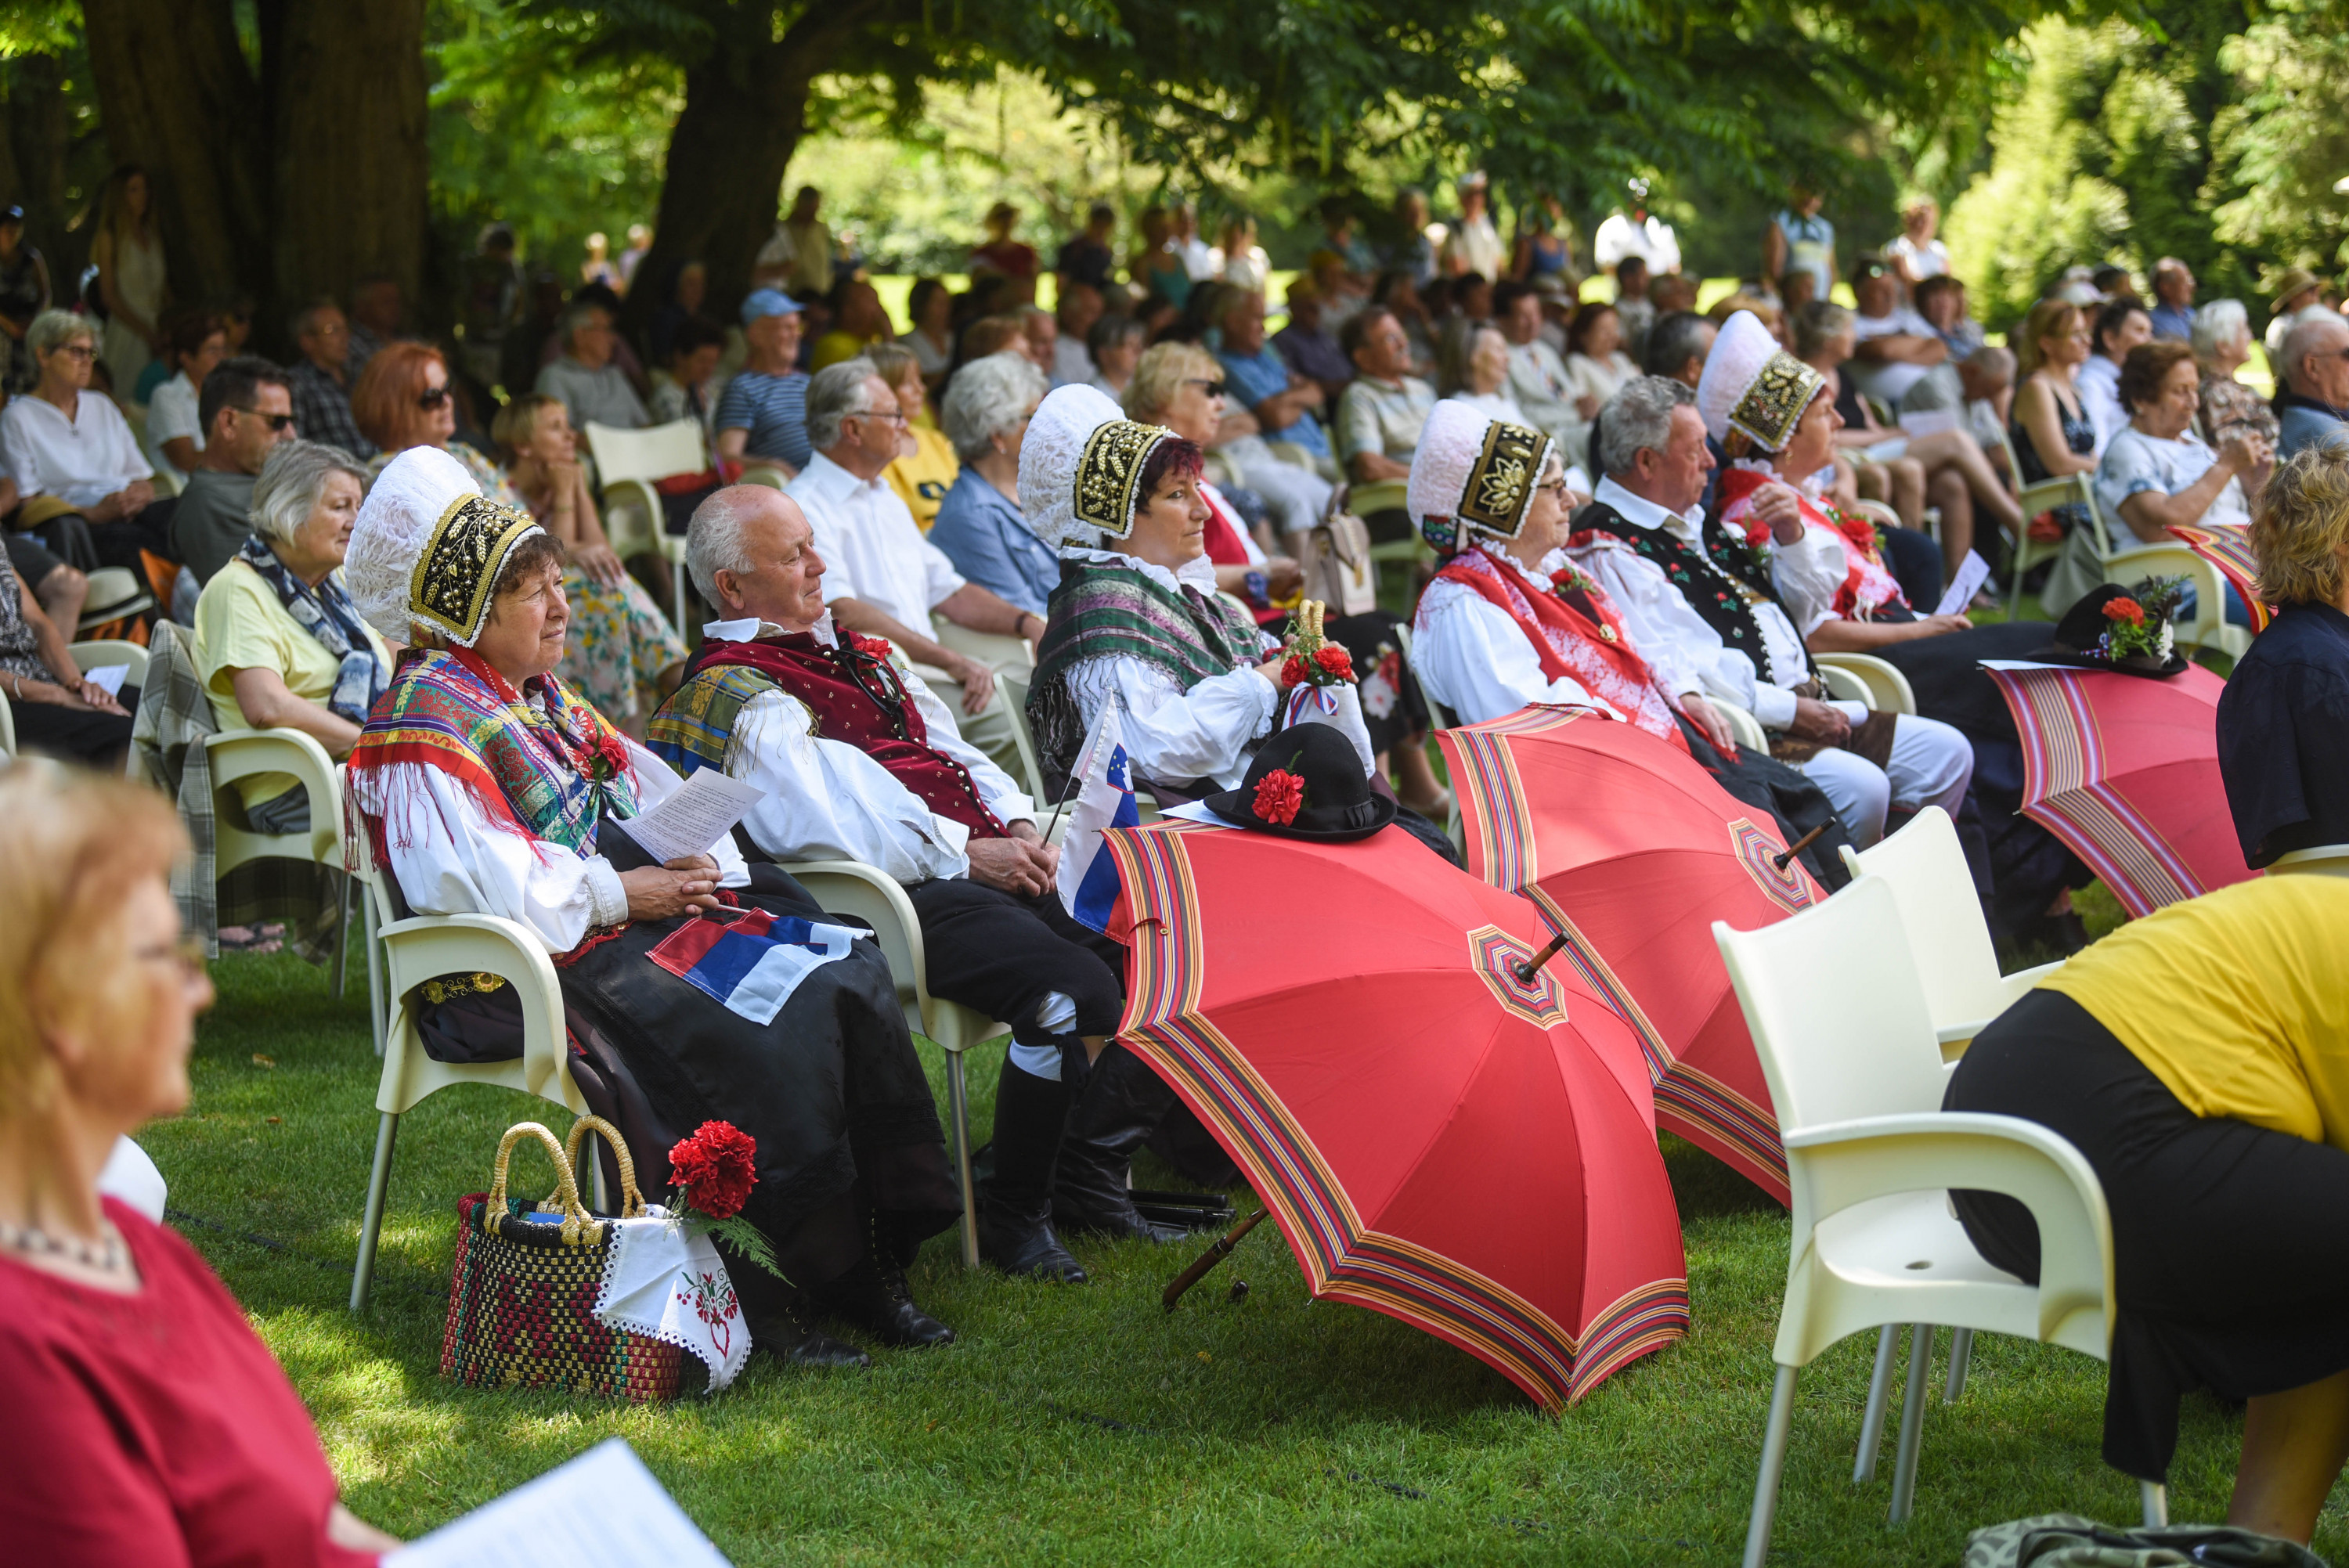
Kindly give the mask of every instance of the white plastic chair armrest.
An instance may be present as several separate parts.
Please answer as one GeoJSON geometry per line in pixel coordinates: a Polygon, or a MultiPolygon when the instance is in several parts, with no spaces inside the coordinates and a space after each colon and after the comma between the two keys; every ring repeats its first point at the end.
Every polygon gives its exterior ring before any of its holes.
{"type": "MultiPolygon", "coordinates": [[[[378,933],[394,973],[415,980],[447,973],[484,972],[496,975],[514,986],[523,1015],[523,1077],[528,1092],[584,1112],[585,1106],[568,1072],[566,1027],[559,981],[543,943],[528,926],[499,915],[464,913],[416,916],[384,926],[378,933]]],[[[388,1052],[377,1109],[400,1114],[421,1098],[398,1078],[405,1053],[388,1052]]],[[[395,995],[391,1006],[398,1009],[406,998],[395,995]]]]}
{"type": "Polygon", "coordinates": [[[313,858],[326,865],[342,865],[342,791],[340,769],[315,738],[287,727],[220,733],[205,738],[206,755],[216,787],[258,772],[282,773],[294,777],[305,790],[309,801],[313,858]]]}
{"type": "Polygon", "coordinates": [[[1823,671],[1831,669],[1849,675],[1867,687],[1870,708],[1899,714],[1915,714],[1917,710],[1913,690],[1904,673],[1889,662],[1872,655],[1852,652],[1815,655],[1814,661],[1823,671]]]}
{"type": "Polygon", "coordinates": [[[898,921],[914,971],[913,983],[922,1017],[928,1019],[933,1002],[926,989],[926,960],[919,920],[902,884],[879,868],[849,860],[783,863],[780,868],[797,879],[831,876],[855,880],[867,885],[885,902],[898,921]]]}
{"type": "MultiPolygon", "coordinates": [[[[644,531],[650,542],[640,548],[654,548],[664,534],[664,512],[658,492],[649,482],[638,478],[619,478],[605,482],[599,500],[607,538],[612,538],[614,517],[624,508],[636,508],[646,519],[644,531]]],[[[632,529],[626,540],[612,539],[616,552],[626,557],[636,553],[638,542],[632,529]]]]}
{"type": "Polygon", "coordinates": [[[1798,1225],[1812,1228],[1827,1216],[1872,1199],[1909,1191],[1961,1189],[2002,1193],[2026,1205],[2037,1224],[2042,1241],[2039,1338],[2105,1357],[2109,1352],[2114,1298],[2111,1228],[2106,1201],[2095,1173],[2076,1148],[2045,1127],[2018,1118],[1974,1113],[1927,1112],[1830,1123],[1785,1134],[1798,1225]]]}

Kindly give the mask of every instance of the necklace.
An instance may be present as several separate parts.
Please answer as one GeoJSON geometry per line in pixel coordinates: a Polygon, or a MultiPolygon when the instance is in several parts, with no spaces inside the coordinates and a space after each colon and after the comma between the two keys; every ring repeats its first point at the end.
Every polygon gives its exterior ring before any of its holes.
{"type": "Polygon", "coordinates": [[[70,1237],[53,1237],[36,1226],[20,1226],[0,1221],[0,1245],[20,1253],[44,1253],[73,1261],[103,1274],[123,1273],[129,1262],[128,1252],[118,1232],[109,1223],[106,1234],[96,1242],[70,1237]]]}

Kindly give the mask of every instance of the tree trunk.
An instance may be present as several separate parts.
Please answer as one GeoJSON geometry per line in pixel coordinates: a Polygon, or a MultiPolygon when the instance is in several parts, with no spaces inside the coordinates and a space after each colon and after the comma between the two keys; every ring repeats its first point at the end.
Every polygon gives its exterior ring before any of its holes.
{"type": "Polygon", "coordinates": [[[265,125],[254,110],[260,93],[240,49],[231,0],[84,0],[85,29],[108,141],[117,161],[140,163],[150,172],[156,226],[165,247],[171,297],[182,303],[269,294],[268,170],[262,146],[265,125]]]}
{"type": "Polygon", "coordinates": [[[56,303],[67,303],[88,248],[82,236],[67,234],[67,182],[71,129],[63,63],[54,56],[30,55],[10,62],[5,120],[6,198],[26,209],[26,242],[40,250],[48,263],[56,303]]]}
{"type": "Polygon", "coordinates": [[[284,354],[286,311],[319,294],[333,294],[347,307],[353,284],[379,274],[398,282],[405,300],[415,301],[421,283],[428,226],[427,84],[423,46],[425,0],[273,0],[259,14],[278,25],[264,36],[264,57],[274,141],[272,292],[279,307],[261,324],[263,342],[284,354]]]}

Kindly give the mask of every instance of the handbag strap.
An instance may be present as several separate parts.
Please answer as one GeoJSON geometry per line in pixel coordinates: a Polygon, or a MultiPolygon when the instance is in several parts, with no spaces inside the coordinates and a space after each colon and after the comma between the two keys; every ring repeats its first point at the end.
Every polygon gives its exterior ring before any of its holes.
{"type": "Polygon", "coordinates": [[[574,1173],[580,1167],[582,1147],[586,1134],[592,1131],[602,1137],[616,1157],[620,1174],[622,1189],[621,1219],[643,1218],[645,1207],[628,1146],[620,1132],[605,1119],[592,1114],[583,1114],[575,1119],[565,1140],[565,1150],[574,1173]]]}
{"type": "Polygon", "coordinates": [[[566,1157],[564,1146],[546,1127],[535,1122],[523,1122],[511,1127],[502,1138],[495,1158],[492,1184],[481,1214],[484,1233],[497,1234],[497,1222],[505,1215],[508,1172],[511,1152],[523,1139],[534,1136],[544,1147],[556,1171],[559,1183],[555,1195],[563,1216],[561,1234],[564,1245],[576,1245],[584,1239],[595,1239],[602,1231],[580,1202],[571,1161],[566,1157]]]}

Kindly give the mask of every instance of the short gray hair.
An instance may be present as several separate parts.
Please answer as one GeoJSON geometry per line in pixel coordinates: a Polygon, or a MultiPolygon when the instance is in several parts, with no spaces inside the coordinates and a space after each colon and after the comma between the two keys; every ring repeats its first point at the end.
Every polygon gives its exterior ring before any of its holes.
{"type": "Polygon", "coordinates": [[[2198,359],[2211,359],[2222,345],[2250,339],[2249,311],[2240,300],[2225,298],[2207,302],[2194,312],[2190,337],[2191,345],[2198,359]]]}
{"type": "Polygon", "coordinates": [[[763,487],[736,485],[721,489],[704,500],[691,515],[687,532],[687,568],[696,589],[705,602],[716,609],[719,603],[714,577],[719,570],[746,574],[753,565],[743,538],[744,525],[760,497],[750,493],[763,487]]]}
{"type": "Polygon", "coordinates": [[[1662,453],[1670,443],[1673,409],[1695,405],[1696,394],[1678,379],[1651,375],[1630,380],[1609,399],[1599,414],[1601,437],[1600,459],[1603,474],[1624,474],[1633,471],[1637,452],[1644,449],[1662,453]]]}
{"type": "Polygon", "coordinates": [[[577,329],[587,323],[592,316],[603,316],[608,323],[612,318],[612,312],[603,304],[591,300],[571,304],[564,312],[560,321],[562,344],[567,351],[577,329]]]}
{"type": "Polygon", "coordinates": [[[873,411],[864,393],[865,381],[879,378],[879,373],[872,361],[861,356],[827,366],[812,377],[805,393],[805,423],[811,448],[822,452],[841,440],[843,420],[848,416],[873,411]]]}
{"type": "Polygon", "coordinates": [[[951,378],[943,399],[942,417],[945,431],[961,461],[975,462],[990,451],[993,439],[1019,424],[1049,390],[1048,381],[1037,366],[1022,354],[1006,350],[969,361],[951,378]]]}
{"type": "Polygon", "coordinates": [[[26,340],[31,352],[37,357],[42,357],[78,340],[88,340],[95,346],[97,339],[96,325],[89,316],[57,308],[40,313],[28,328],[26,340]]]}
{"type": "Polygon", "coordinates": [[[1847,308],[1830,301],[1813,300],[1795,314],[1793,333],[1795,356],[1806,359],[1822,350],[1827,342],[1851,326],[1854,314],[1847,308]]]}
{"type": "Polygon", "coordinates": [[[2337,315],[2329,315],[2304,316],[2293,325],[2283,340],[2279,374],[2286,386],[2297,393],[2305,357],[2316,350],[2334,333],[2349,333],[2349,322],[2337,315]]]}
{"type": "Polygon", "coordinates": [[[342,449],[321,442],[297,438],[274,447],[254,482],[247,516],[253,531],[272,545],[289,544],[319,504],[330,476],[337,472],[351,475],[365,491],[369,479],[365,466],[342,449]]]}

